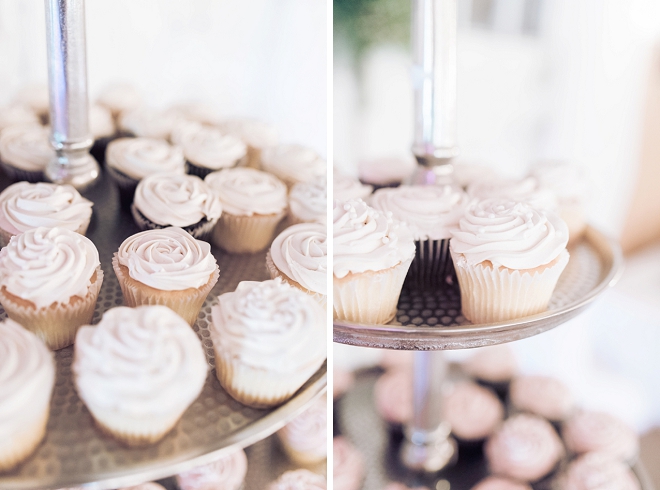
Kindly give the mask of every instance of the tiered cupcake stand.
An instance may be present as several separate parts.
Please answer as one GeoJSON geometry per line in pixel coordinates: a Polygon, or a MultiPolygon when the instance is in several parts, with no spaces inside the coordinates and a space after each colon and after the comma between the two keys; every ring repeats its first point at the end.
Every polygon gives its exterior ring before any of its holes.
{"type": "MultiPolygon", "coordinates": [[[[71,370],[73,347],[56,351],[57,376],[45,440],[28,460],[12,472],[0,474],[0,486],[3,490],[63,488],[83,485],[91,489],[112,489],[164,478],[214,460],[233,450],[262,441],[307,407],[326,391],[326,364],[322,366],[290,400],[278,407],[266,410],[251,409],[233,400],[220,386],[213,371],[214,357],[209,332],[211,306],[218,295],[235,289],[240,281],[270,279],[265,263],[265,252],[251,255],[228,255],[213,247],[220,269],[220,278],[204,305],[194,328],[202,341],[210,366],[207,381],[200,396],[185,413],[173,431],[158,443],[142,448],[128,448],[100,432],[75,391],[71,370]]],[[[98,248],[104,273],[104,280],[92,323],[98,322],[105,310],[123,304],[122,294],[111,264],[113,254],[125,238],[139,231],[127,209],[121,208],[117,189],[88,154],[91,143],[87,127],[87,92],[85,56],[84,0],[46,0],[47,10],[52,137],[59,156],[46,174],[53,181],[71,183],[80,189],[86,197],[94,202],[93,216],[87,235],[98,248]]],[[[249,452],[251,460],[259,464],[268,464],[263,447],[273,447],[271,439],[249,452]]],[[[270,466],[250,472],[259,475],[269,475],[275,466],[270,466]]],[[[0,308],[0,318],[4,319],[6,313],[0,308]]]]}
{"type": "MultiPolygon", "coordinates": [[[[367,374],[358,378],[357,388],[346,396],[335,419],[350,438],[369,455],[376,475],[366,481],[364,490],[377,490],[386,482],[385,474],[403,479],[403,475],[426,474],[422,480],[408,479],[411,483],[442,489],[469,489],[486,471],[484,460],[472,462],[458,458],[456,443],[450,435],[451,428],[441,420],[441,394],[448,368],[443,355],[444,350],[466,349],[510,342],[540,334],[558,326],[579,314],[595,299],[617,281],[622,271],[622,255],[618,244],[592,227],[588,227],[584,239],[570,248],[571,259],[559,281],[547,311],[533,316],[494,324],[471,325],[461,314],[460,293],[457,284],[440,289],[420,291],[404,286],[395,320],[385,325],[367,325],[334,320],[334,341],[354,346],[415,351],[413,378],[413,416],[396,456],[387,442],[387,432],[377,420],[371,395],[374,379],[367,374]]],[[[415,94],[415,140],[412,150],[418,162],[418,169],[412,180],[416,184],[432,184],[444,182],[451,178],[451,159],[458,154],[456,143],[456,0],[413,0],[412,18],[413,79],[415,94]]]]}

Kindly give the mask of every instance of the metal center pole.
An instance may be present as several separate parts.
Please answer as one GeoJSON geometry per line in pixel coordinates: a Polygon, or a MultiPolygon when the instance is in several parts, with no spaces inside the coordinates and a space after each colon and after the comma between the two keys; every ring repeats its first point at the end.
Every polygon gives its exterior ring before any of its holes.
{"type": "Polygon", "coordinates": [[[93,183],[99,176],[99,165],[89,153],[93,142],[88,125],[88,108],[85,21],[84,0],[45,0],[47,36],[50,107],[51,142],[58,156],[46,167],[45,174],[48,179],[56,183],[70,184],[79,189],[83,189],[93,183]]]}

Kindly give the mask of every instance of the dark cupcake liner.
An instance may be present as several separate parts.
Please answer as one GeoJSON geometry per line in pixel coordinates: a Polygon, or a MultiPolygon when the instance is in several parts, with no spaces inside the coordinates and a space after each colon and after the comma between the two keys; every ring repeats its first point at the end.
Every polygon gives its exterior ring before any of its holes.
{"type": "Polygon", "coordinates": [[[15,182],[24,181],[33,183],[46,181],[46,179],[43,171],[36,171],[36,172],[24,170],[16,167],[10,164],[0,161],[0,165],[8,177],[15,182]]]}
{"type": "Polygon", "coordinates": [[[185,166],[187,174],[194,175],[199,177],[203,179],[211,173],[219,171],[230,168],[233,168],[244,165],[247,160],[247,157],[243,157],[232,164],[232,165],[215,169],[199,166],[187,160],[185,166]]]}
{"type": "MultiPolygon", "coordinates": [[[[212,232],[217,220],[209,221],[204,217],[201,221],[192,225],[181,227],[196,239],[203,240],[209,242],[212,235],[212,232]]],[[[155,223],[150,220],[132,204],[130,207],[132,216],[139,228],[143,231],[147,230],[162,229],[172,226],[171,224],[163,225],[155,223]]]]}
{"type": "Polygon", "coordinates": [[[432,289],[445,287],[449,284],[456,283],[455,272],[449,249],[450,239],[445,239],[441,240],[431,240],[415,241],[416,253],[408,272],[405,283],[410,288],[421,290],[426,289],[432,289]]]}
{"type": "Polygon", "coordinates": [[[108,144],[119,137],[117,134],[111,136],[95,139],[93,144],[90,150],[90,154],[95,158],[99,165],[104,166],[105,164],[105,157],[106,151],[108,144]]]}
{"type": "Polygon", "coordinates": [[[136,188],[140,180],[135,179],[116,169],[110,166],[106,166],[107,172],[118,187],[120,196],[121,206],[127,209],[132,205],[136,188]]]}
{"type": "Polygon", "coordinates": [[[364,185],[369,185],[373,187],[373,192],[377,191],[378,189],[387,188],[395,188],[399,187],[402,183],[403,182],[393,182],[385,184],[376,184],[360,179],[360,182],[364,185]]]}

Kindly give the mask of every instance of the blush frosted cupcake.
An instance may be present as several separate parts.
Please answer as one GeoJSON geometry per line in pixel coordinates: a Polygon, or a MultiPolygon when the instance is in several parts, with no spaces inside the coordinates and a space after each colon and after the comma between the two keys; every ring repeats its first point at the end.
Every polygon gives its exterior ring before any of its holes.
{"type": "Polygon", "coordinates": [[[287,190],[285,185],[273,175],[252,168],[232,168],[209,174],[204,181],[222,203],[223,213],[213,231],[212,243],[230,253],[254,253],[265,249],[271,242],[278,224],[286,216],[287,200],[287,190]]]}
{"type": "Polygon", "coordinates": [[[528,203],[536,209],[546,211],[557,211],[558,205],[556,195],[551,191],[541,187],[540,183],[535,177],[528,177],[521,179],[510,179],[502,177],[497,178],[482,178],[469,185],[467,191],[468,195],[473,199],[481,200],[492,199],[504,199],[528,203]]]}
{"type": "Polygon", "coordinates": [[[158,441],[171,430],[186,410],[199,395],[205,382],[208,370],[205,353],[197,336],[184,320],[165,306],[141,306],[136,308],[118,307],[106,311],[98,325],[81,327],[76,337],[72,369],[77,392],[101,429],[130,446],[149,444],[158,441]]]}
{"type": "Polygon", "coordinates": [[[322,476],[305,469],[299,469],[285,472],[275,481],[268,486],[266,490],[326,490],[327,486],[326,479],[322,476]]]}
{"type": "Polygon", "coordinates": [[[265,259],[272,279],[279,277],[289,284],[310,295],[324,307],[327,303],[327,241],[326,226],[315,223],[304,223],[287,228],[275,238],[265,259]]]}
{"type": "Polygon", "coordinates": [[[461,441],[468,442],[480,441],[491,435],[504,419],[504,406],[493,392],[472,382],[459,382],[445,396],[442,404],[443,414],[443,419],[451,425],[453,435],[461,441]]]}
{"type": "Polygon", "coordinates": [[[568,387],[563,383],[555,378],[544,376],[521,376],[512,381],[509,392],[509,399],[512,406],[517,410],[531,413],[545,418],[553,422],[559,422],[568,418],[574,410],[574,400],[568,387]]]}
{"type": "Polygon", "coordinates": [[[158,304],[167,306],[178,314],[191,325],[195,323],[204,301],[219,278],[219,270],[215,259],[207,242],[197,240],[181,228],[170,227],[164,229],[148,230],[129,237],[121,245],[118,252],[114,254],[112,265],[119,282],[127,306],[133,307],[141,305],[158,304]]]}
{"type": "Polygon", "coordinates": [[[374,400],[376,409],[382,418],[389,423],[396,429],[400,429],[404,425],[412,419],[413,411],[413,390],[412,383],[413,377],[412,372],[404,370],[395,370],[386,372],[377,381],[374,387],[374,400]]]}
{"type": "Polygon", "coordinates": [[[470,489],[473,490],[532,490],[532,487],[526,484],[505,478],[494,476],[489,476],[470,489]]]}
{"type": "Polygon", "coordinates": [[[360,490],[365,476],[365,465],[363,456],[355,446],[344,437],[338,436],[333,439],[333,487],[338,489],[347,490],[360,490]]]}
{"type": "Polygon", "coordinates": [[[324,225],[327,223],[327,181],[325,177],[321,177],[309,182],[303,182],[295,184],[292,188],[289,194],[289,200],[288,219],[289,225],[293,225],[301,223],[320,223],[324,225]]]}
{"type": "Polygon", "coordinates": [[[176,475],[177,482],[181,490],[239,490],[243,485],[247,471],[248,463],[245,452],[240,449],[213,462],[176,475]]]}
{"type": "Polygon", "coordinates": [[[388,187],[392,188],[400,185],[408,179],[413,173],[416,166],[416,161],[410,156],[390,156],[386,157],[372,158],[363,160],[358,163],[359,180],[363,183],[373,186],[375,190],[382,188],[388,187]]]}
{"type": "Polygon", "coordinates": [[[571,463],[564,474],[559,478],[557,488],[564,490],[607,490],[611,489],[622,490],[637,490],[641,489],[639,481],[632,472],[629,466],[617,460],[606,454],[598,453],[590,453],[579,458],[571,463]]]}
{"type": "Polygon", "coordinates": [[[55,365],[52,354],[39,338],[11,319],[6,319],[0,326],[0,414],[0,472],[10,470],[27,458],[37,447],[45,435],[47,422],[49,417],[50,401],[55,381],[55,365]]]}
{"type": "Polygon", "coordinates": [[[313,465],[326,459],[327,455],[327,397],[323,396],[302,413],[276,433],[285,452],[292,462],[302,465],[313,465]]]}
{"type": "Polygon", "coordinates": [[[103,280],[98,251],[89,239],[75,232],[62,228],[35,228],[12,238],[7,246],[0,251],[0,301],[8,316],[38,336],[54,351],[72,344],[79,326],[91,323],[96,302],[103,280]]]}
{"type": "Polygon", "coordinates": [[[412,236],[405,225],[395,221],[389,216],[370,207],[361,200],[343,202],[335,201],[333,210],[334,218],[333,228],[334,242],[333,270],[334,318],[352,322],[378,324],[386,323],[393,319],[396,313],[397,304],[406,275],[415,254],[415,246],[412,236]]]}
{"type": "Polygon", "coordinates": [[[232,119],[221,122],[218,126],[223,132],[233,135],[241,139],[247,146],[247,160],[245,165],[252,168],[262,169],[262,152],[269,148],[277,146],[279,139],[277,128],[265,122],[254,119],[245,118],[243,119],[232,119]]]}
{"type": "Polygon", "coordinates": [[[290,190],[297,182],[309,182],[315,179],[326,175],[326,164],[325,160],[310,148],[295,144],[288,144],[269,148],[263,151],[261,157],[262,166],[263,170],[273,174],[285,183],[290,190]]]}
{"type": "Polygon", "coordinates": [[[555,214],[542,212],[526,203],[502,199],[489,199],[470,204],[461,220],[457,230],[453,230],[450,249],[461,291],[462,314],[473,323],[493,323],[528,316],[545,311],[560,276],[568,263],[569,257],[566,247],[568,240],[568,230],[566,224],[555,214]]]}
{"type": "Polygon", "coordinates": [[[44,179],[44,171],[50,161],[55,159],[56,154],[49,140],[49,129],[34,125],[16,126],[7,128],[0,133],[0,163],[5,172],[12,180],[19,181],[37,182],[44,179]]]}
{"type": "Polygon", "coordinates": [[[51,228],[56,227],[64,228],[85,235],[91,219],[93,203],[82,197],[76,189],[69,185],[59,185],[47,183],[38,183],[18,182],[7,187],[0,195],[0,246],[4,247],[12,237],[34,228],[43,227],[51,228]]]}

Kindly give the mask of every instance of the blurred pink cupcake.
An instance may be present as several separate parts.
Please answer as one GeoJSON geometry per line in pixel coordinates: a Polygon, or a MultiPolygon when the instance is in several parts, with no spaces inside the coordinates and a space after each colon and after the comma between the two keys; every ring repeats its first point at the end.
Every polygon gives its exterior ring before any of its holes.
{"type": "Polygon", "coordinates": [[[414,158],[408,156],[394,156],[365,159],[358,163],[359,178],[361,182],[373,186],[375,190],[385,187],[396,187],[401,184],[412,175],[415,169],[416,165],[414,158]]]}
{"type": "Polygon", "coordinates": [[[495,476],[489,476],[478,483],[470,490],[532,490],[532,487],[526,484],[518,482],[508,479],[495,476]]]}
{"type": "Polygon", "coordinates": [[[404,370],[387,371],[377,381],[374,387],[374,396],[376,408],[381,417],[392,425],[403,425],[412,419],[413,411],[413,398],[412,373],[404,370]]]}
{"type": "Polygon", "coordinates": [[[429,490],[428,487],[415,487],[411,488],[404,484],[399,482],[390,482],[385,488],[385,490],[429,490]]]}
{"type": "MultiPolygon", "coordinates": [[[[267,487],[267,490],[326,490],[327,486],[327,480],[322,476],[305,469],[299,469],[292,471],[288,471],[283,474],[274,482],[267,487]]],[[[335,486],[336,489],[341,487],[335,486]]]]}
{"type": "Polygon", "coordinates": [[[491,383],[502,383],[510,381],[515,374],[518,368],[516,360],[510,347],[506,345],[498,345],[475,349],[474,353],[463,365],[464,371],[469,375],[479,380],[491,383]]]}
{"type": "Polygon", "coordinates": [[[482,440],[490,436],[503,420],[504,416],[504,406],[493,392],[472,382],[460,382],[453,386],[452,390],[445,396],[442,406],[444,419],[451,425],[453,435],[460,440],[469,442],[482,440]]]}
{"type": "Polygon", "coordinates": [[[572,462],[564,474],[559,479],[558,487],[562,490],[640,490],[640,483],[627,465],[603,453],[589,453],[572,462]]]}
{"type": "Polygon", "coordinates": [[[513,380],[510,386],[509,395],[512,406],[517,410],[531,413],[545,418],[553,422],[561,421],[567,419],[574,409],[574,402],[570,391],[567,386],[556,378],[544,376],[522,376],[513,380]]]}
{"type": "Polygon", "coordinates": [[[380,366],[386,370],[404,370],[411,371],[413,367],[414,357],[414,351],[403,351],[387,349],[382,349],[382,356],[380,360],[380,366]]]}
{"type": "Polygon", "coordinates": [[[327,455],[327,397],[323,396],[284,427],[276,433],[285,452],[291,461],[300,465],[313,465],[326,459],[327,455]]]}
{"type": "Polygon", "coordinates": [[[118,490],[165,490],[165,487],[157,483],[153,482],[148,482],[134,486],[128,487],[124,487],[118,490]]]}
{"type": "Polygon", "coordinates": [[[238,490],[243,484],[247,471],[247,458],[244,451],[241,449],[226,456],[216,461],[176,475],[177,482],[181,490],[238,490]]]}
{"type": "Polygon", "coordinates": [[[360,452],[344,437],[340,436],[333,439],[333,487],[339,490],[360,490],[365,474],[364,459],[360,452]]]}
{"type": "Polygon", "coordinates": [[[354,374],[349,370],[339,367],[335,364],[333,367],[333,399],[335,400],[340,397],[344,394],[353,386],[355,379],[354,374]]]}
{"type": "Polygon", "coordinates": [[[576,454],[591,452],[598,452],[607,454],[617,459],[630,462],[635,460],[639,451],[639,438],[635,431],[621,420],[609,414],[602,412],[582,411],[573,416],[563,425],[562,434],[565,443],[569,451],[576,454]]]}

